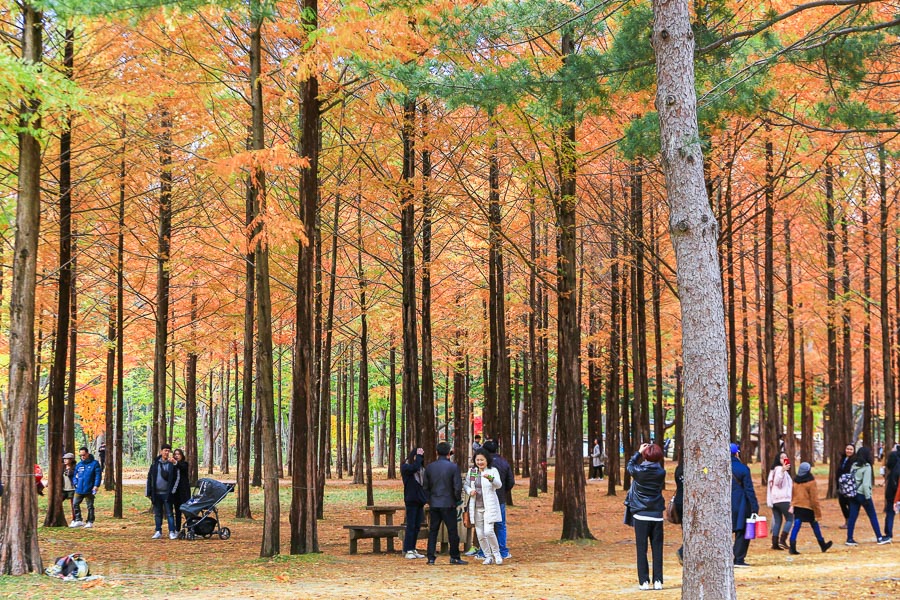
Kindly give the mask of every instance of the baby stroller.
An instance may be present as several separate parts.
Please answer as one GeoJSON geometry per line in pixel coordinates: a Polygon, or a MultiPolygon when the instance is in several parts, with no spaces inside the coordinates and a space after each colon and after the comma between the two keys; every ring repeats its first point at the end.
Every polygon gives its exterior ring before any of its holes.
{"type": "Polygon", "coordinates": [[[180,506],[180,511],[185,515],[185,521],[179,534],[182,539],[193,540],[200,536],[207,540],[216,534],[223,540],[229,539],[231,532],[229,528],[220,526],[218,519],[217,506],[234,488],[233,484],[225,484],[212,479],[200,479],[197,484],[192,497],[180,506]]]}

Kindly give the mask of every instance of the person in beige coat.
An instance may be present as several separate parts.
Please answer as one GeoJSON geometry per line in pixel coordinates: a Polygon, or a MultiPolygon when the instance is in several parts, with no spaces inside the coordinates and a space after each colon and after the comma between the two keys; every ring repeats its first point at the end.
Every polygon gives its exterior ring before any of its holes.
{"type": "Polygon", "coordinates": [[[491,455],[483,449],[477,449],[474,454],[473,459],[475,466],[468,472],[464,482],[464,488],[468,498],[468,505],[469,517],[475,527],[480,546],[486,557],[483,564],[502,564],[503,560],[501,556],[498,540],[495,533],[494,524],[502,520],[502,516],[496,490],[501,488],[502,484],[499,472],[491,466],[491,455]]]}
{"type": "Polygon", "coordinates": [[[790,511],[794,517],[794,524],[791,531],[789,553],[793,555],[799,554],[796,548],[796,541],[799,530],[803,522],[810,523],[815,534],[822,552],[826,552],[832,545],[832,541],[825,542],[817,520],[821,517],[821,510],[818,499],[818,494],[816,482],[811,472],[811,465],[807,462],[801,462],[792,490],[792,497],[790,511]]]}

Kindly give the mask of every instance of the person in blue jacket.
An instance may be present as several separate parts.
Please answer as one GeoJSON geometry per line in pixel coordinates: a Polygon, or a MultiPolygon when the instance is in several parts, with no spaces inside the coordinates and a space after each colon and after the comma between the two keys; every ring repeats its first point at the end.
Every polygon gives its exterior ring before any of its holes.
{"type": "Polygon", "coordinates": [[[416,550],[418,536],[424,517],[424,506],[429,501],[422,485],[424,478],[423,457],[424,451],[421,447],[410,451],[405,463],[401,465],[401,475],[404,486],[404,499],[406,515],[406,528],[403,546],[403,551],[407,559],[426,558],[416,550]]]}
{"type": "Polygon", "coordinates": [[[79,454],[81,460],[75,467],[74,479],[75,493],[73,503],[73,513],[74,519],[69,527],[77,527],[92,528],[95,519],[94,504],[95,496],[101,483],[102,471],[100,464],[88,451],[87,447],[80,447],[79,454]],[[82,521],[81,502],[86,500],[87,508],[87,521],[82,521]]]}
{"type": "Polygon", "coordinates": [[[735,443],[730,444],[731,460],[732,482],[731,504],[732,512],[732,529],[735,535],[733,550],[735,567],[749,567],[745,560],[749,548],[750,540],[744,538],[747,519],[754,513],[759,513],[759,507],[754,488],[751,473],[748,467],[740,461],[740,446],[735,443]]]}

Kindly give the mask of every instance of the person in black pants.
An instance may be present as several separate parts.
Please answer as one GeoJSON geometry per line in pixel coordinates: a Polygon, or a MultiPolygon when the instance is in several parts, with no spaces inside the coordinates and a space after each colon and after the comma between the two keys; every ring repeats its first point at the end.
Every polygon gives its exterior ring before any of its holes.
{"type": "Polygon", "coordinates": [[[733,442],[730,447],[731,452],[732,482],[731,504],[732,512],[732,527],[735,537],[733,548],[734,562],[734,567],[749,567],[745,560],[751,540],[745,538],[746,521],[754,513],[759,513],[759,505],[756,497],[751,473],[748,467],[740,461],[740,446],[733,442]]]}
{"type": "Polygon", "coordinates": [[[663,582],[663,565],[662,561],[663,543],[663,512],[665,508],[665,501],[662,495],[666,474],[661,464],[663,457],[662,448],[655,444],[643,443],[627,465],[627,471],[632,477],[632,482],[625,501],[626,508],[625,523],[634,527],[636,541],[639,590],[651,590],[651,584],[647,554],[649,540],[653,561],[653,580],[652,589],[661,590],[663,582]]]}
{"type": "Polygon", "coordinates": [[[423,488],[429,496],[430,514],[430,525],[427,555],[429,565],[435,564],[437,539],[441,523],[445,523],[448,533],[451,559],[449,564],[456,565],[468,564],[460,558],[459,540],[456,505],[461,502],[462,481],[458,467],[448,457],[452,447],[446,442],[440,442],[437,447],[438,459],[426,466],[423,488]]]}
{"type": "MultiPolygon", "coordinates": [[[[842,475],[850,472],[853,466],[856,452],[855,444],[847,444],[845,448],[845,453],[840,462],[837,472],[837,481],[839,482],[842,475]]],[[[842,529],[847,529],[847,525],[850,511],[850,499],[841,494],[837,494],[840,508],[845,520],[843,524],[838,528],[842,529]]],[[[837,490],[840,485],[836,485],[837,490]]]]}
{"type": "Polygon", "coordinates": [[[176,532],[181,532],[183,517],[180,509],[181,505],[189,500],[191,496],[191,490],[189,469],[189,465],[182,448],[174,449],[173,456],[176,461],[175,466],[178,472],[178,481],[177,488],[172,490],[171,494],[175,520],[175,528],[176,532]]]}
{"type": "Polygon", "coordinates": [[[428,501],[422,484],[424,480],[423,457],[424,451],[421,447],[410,451],[405,463],[401,465],[401,475],[404,486],[404,499],[406,514],[406,528],[403,546],[403,551],[407,559],[425,558],[416,549],[418,535],[424,516],[424,506],[428,501]]]}

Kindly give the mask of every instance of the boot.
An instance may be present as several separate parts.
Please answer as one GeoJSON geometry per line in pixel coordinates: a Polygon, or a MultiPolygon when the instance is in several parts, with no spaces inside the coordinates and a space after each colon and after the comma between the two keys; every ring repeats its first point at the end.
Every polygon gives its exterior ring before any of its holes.
{"type": "Polygon", "coordinates": [[[827,552],[828,549],[832,547],[833,543],[832,541],[825,542],[822,538],[818,542],[822,552],[827,552]]]}
{"type": "Polygon", "coordinates": [[[794,555],[798,555],[799,553],[796,549],[796,540],[791,540],[790,543],[789,550],[789,554],[794,555]]]}
{"type": "Polygon", "coordinates": [[[780,536],[779,542],[781,549],[787,549],[788,545],[787,540],[789,533],[788,531],[783,531],[780,536]]]}
{"type": "Polygon", "coordinates": [[[774,533],[773,533],[771,537],[772,537],[772,549],[775,550],[781,550],[782,548],[779,544],[778,536],[774,533]]]}

